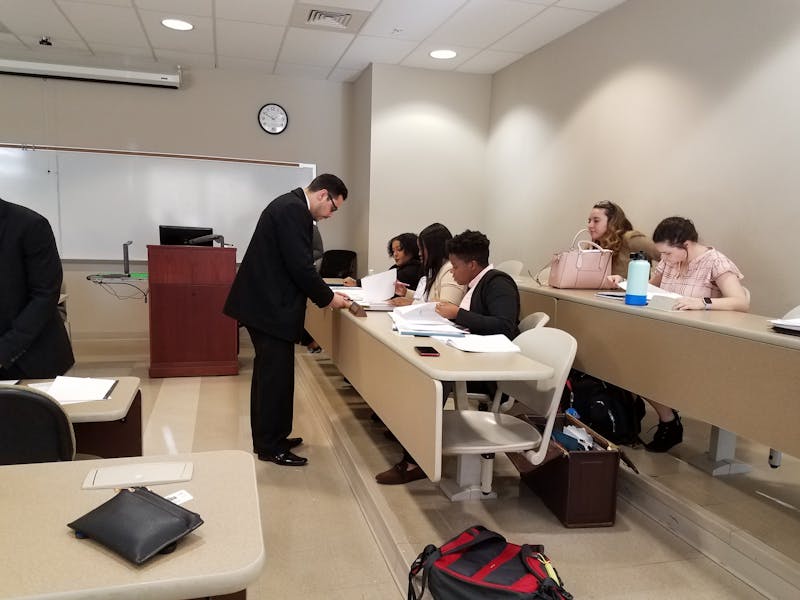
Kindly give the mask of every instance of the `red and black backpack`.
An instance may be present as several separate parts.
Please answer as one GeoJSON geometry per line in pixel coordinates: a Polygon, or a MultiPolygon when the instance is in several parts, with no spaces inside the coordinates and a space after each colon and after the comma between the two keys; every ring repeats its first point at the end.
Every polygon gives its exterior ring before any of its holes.
{"type": "Polygon", "coordinates": [[[434,600],[572,600],[572,596],[564,589],[562,580],[544,553],[544,547],[525,544],[519,545],[507,542],[503,536],[476,524],[438,548],[429,544],[412,564],[409,575],[408,600],[421,600],[427,586],[434,600]],[[417,591],[414,581],[417,577],[421,577],[421,590],[417,591]]]}

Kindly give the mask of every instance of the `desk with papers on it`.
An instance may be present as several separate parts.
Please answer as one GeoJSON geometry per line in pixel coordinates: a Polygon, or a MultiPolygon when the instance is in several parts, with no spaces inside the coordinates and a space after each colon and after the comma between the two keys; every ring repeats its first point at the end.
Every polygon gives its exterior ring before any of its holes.
{"type": "Polygon", "coordinates": [[[0,466],[0,479],[3,489],[14,492],[0,494],[0,530],[6,533],[0,539],[1,572],[0,596],[11,598],[47,598],[51,600],[178,600],[224,596],[244,600],[246,587],[258,578],[263,568],[265,557],[253,457],[245,452],[229,450],[158,457],[113,459],[0,466]],[[66,525],[110,498],[116,493],[113,489],[81,489],[86,476],[92,469],[154,461],[192,463],[194,468],[190,481],[151,486],[151,490],[164,497],[185,489],[193,498],[183,506],[201,515],[204,524],[177,543],[176,551],[167,555],[157,555],[141,566],[135,566],[92,540],[77,538],[66,525]]]}
{"type": "Polygon", "coordinates": [[[698,457],[694,464],[713,474],[729,474],[748,467],[734,460],[735,433],[795,456],[800,456],[800,438],[797,434],[797,425],[800,421],[800,403],[793,401],[800,386],[800,337],[778,333],[771,328],[768,317],[732,311],[666,311],[634,306],[598,297],[593,290],[562,290],[540,286],[528,278],[518,278],[523,316],[541,310],[551,316],[551,324],[572,334],[578,341],[575,368],[678,410],[718,427],[709,454],[698,457]]]}
{"type": "MultiPolygon", "coordinates": [[[[441,356],[433,358],[419,356],[414,349],[420,338],[392,331],[392,321],[386,313],[369,313],[366,318],[356,317],[344,310],[335,311],[323,310],[309,302],[306,313],[306,329],[321,345],[342,373],[415,459],[429,478],[434,482],[442,480],[442,382],[454,382],[456,404],[459,409],[466,408],[466,385],[467,381],[531,380],[544,379],[552,376],[553,368],[532,360],[518,352],[483,353],[463,352],[436,338],[426,338],[425,344],[434,346],[441,356]]],[[[443,480],[442,487],[452,500],[480,498],[480,456],[459,456],[455,481],[443,480]]]]}
{"type": "Polygon", "coordinates": [[[140,298],[147,302],[149,291],[147,283],[148,277],[148,273],[99,273],[97,274],[91,274],[86,277],[87,280],[104,287],[112,295],[119,299],[140,298]],[[122,294],[118,291],[118,286],[126,286],[131,289],[130,295],[122,294]]]}
{"type": "MultiPolygon", "coordinates": [[[[87,397],[86,401],[65,403],[62,407],[73,425],[76,442],[76,452],[108,458],[142,456],[142,424],[140,378],[127,376],[115,378],[116,383],[105,399],[87,397]]],[[[44,383],[40,381],[22,380],[21,384],[44,383]]]]}

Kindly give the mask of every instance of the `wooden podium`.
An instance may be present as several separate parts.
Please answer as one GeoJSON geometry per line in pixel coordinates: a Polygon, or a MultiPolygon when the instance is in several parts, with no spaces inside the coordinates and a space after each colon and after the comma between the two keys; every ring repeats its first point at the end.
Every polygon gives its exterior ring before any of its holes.
{"type": "Polygon", "coordinates": [[[150,349],[150,377],[196,376],[205,375],[234,375],[238,373],[237,349],[238,329],[236,321],[223,314],[222,310],[235,275],[236,248],[224,248],[193,246],[148,245],[150,349]]]}

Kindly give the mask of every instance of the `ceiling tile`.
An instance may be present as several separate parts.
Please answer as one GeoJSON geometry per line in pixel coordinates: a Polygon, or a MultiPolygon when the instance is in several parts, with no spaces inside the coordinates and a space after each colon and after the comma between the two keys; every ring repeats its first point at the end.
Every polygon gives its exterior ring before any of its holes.
{"type": "Polygon", "coordinates": [[[430,0],[383,0],[361,29],[360,33],[366,35],[389,37],[408,40],[421,41],[425,39],[460,7],[465,4],[467,0],[438,0],[434,3],[430,0]]]}
{"type": "Polygon", "coordinates": [[[171,66],[179,65],[182,67],[214,68],[214,57],[212,54],[184,52],[165,49],[160,49],[156,48],[155,52],[159,63],[171,66]]]}
{"type": "Polygon", "coordinates": [[[598,12],[606,11],[624,2],[626,0],[558,0],[556,6],[566,8],[570,8],[598,12]]]}
{"type": "Polygon", "coordinates": [[[136,5],[139,9],[146,10],[150,10],[168,13],[164,18],[172,17],[176,17],[180,18],[180,15],[186,15],[212,17],[212,4],[211,0],[136,0],[136,5]]]}
{"type": "Polygon", "coordinates": [[[488,74],[492,74],[509,65],[523,57],[523,53],[502,52],[493,50],[484,50],[465,62],[455,70],[462,72],[488,74]]]}
{"type": "Polygon", "coordinates": [[[44,36],[68,40],[80,40],[79,35],[51,0],[0,0],[0,20],[8,30],[20,36],[34,36],[38,39],[44,36]]]}
{"type": "Polygon", "coordinates": [[[596,15],[590,12],[559,8],[554,6],[547,9],[493,45],[490,49],[495,50],[526,53],[530,53],[592,19],[596,15]]]}
{"type": "MultiPolygon", "coordinates": [[[[89,4],[97,4],[114,6],[123,7],[132,7],[132,0],[77,0],[89,4]]],[[[60,4],[65,0],[55,0],[56,3],[60,4]]]]}
{"type": "Polygon", "coordinates": [[[148,47],[132,47],[112,44],[94,43],[90,43],[90,47],[96,56],[113,56],[132,57],[140,60],[143,59],[154,60],[153,51],[148,47]]]}
{"type": "Polygon", "coordinates": [[[0,33],[0,45],[7,47],[14,47],[20,49],[26,48],[25,47],[20,40],[16,38],[13,34],[7,33],[0,33]]]}
{"type": "Polygon", "coordinates": [[[337,63],[347,47],[354,38],[354,34],[347,34],[291,27],[287,32],[279,59],[279,63],[288,63],[296,65],[311,65],[332,67],[337,63]]]}
{"type": "Polygon", "coordinates": [[[326,79],[331,69],[325,66],[321,66],[303,65],[287,63],[277,63],[275,69],[275,74],[286,76],[316,79],[326,79]]]}
{"type": "Polygon", "coordinates": [[[212,23],[210,18],[197,16],[177,15],[153,11],[140,11],[140,15],[152,47],[192,53],[213,54],[212,23]],[[190,19],[190,22],[194,25],[194,29],[187,31],[177,31],[166,28],[161,24],[161,20],[173,16],[182,16],[190,19]]]}
{"type": "Polygon", "coordinates": [[[286,26],[295,0],[238,0],[234,2],[228,0],[216,1],[215,10],[216,18],[223,19],[286,26]]]}
{"type": "Polygon", "coordinates": [[[76,40],[52,38],[52,46],[43,46],[38,44],[39,38],[31,36],[20,36],[20,38],[25,45],[41,59],[58,61],[61,54],[68,56],[74,56],[91,55],[91,52],[84,42],[80,40],[76,40]]]}
{"type": "Polygon", "coordinates": [[[489,46],[513,30],[545,9],[542,5],[506,0],[471,0],[441,27],[434,32],[426,41],[482,48],[489,46]]]}
{"type": "Polygon", "coordinates": [[[60,5],[67,17],[78,30],[87,42],[107,43],[137,47],[148,47],[147,41],[138,18],[132,7],[123,7],[75,2],[61,2],[60,5]]]}
{"type": "Polygon", "coordinates": [[[380,0],[320,0],[319,2],[315,2],[312,0],[303,0],[298,2],[298,4],[305,4],[318,7],[332,7],[342,9],[348,9],[372,11],[380,2],[380,0]]]}
{"type": "Polygon", "coordinates": [[[360,71],[371,63],[388,64],[398,64],[417,46],[417,42],[380,37],[358,36],[339,61],[337,68],[341,68],[360,71]]]}
{"type": "Polygon", "coordinates": [[[216,27],[217,45],[217,54],[232,57],[239,57],[274,62],[277,58],[284,32],[284,27],[255,23],[249,23],[238,21],[230,21],[218,19],[216,27]]]}
{"type": "Polygon", "coordinates": [[[275,61],[265,61],[239,57],[217,56],[217,68],[226,69],[255,72],[268,74],[272,73],[275,65],[275,61]]]}
{"type": "Polygon", "coordinates": [[[400,63],[405,66],[416,67],[449,71],[453,71],[479,52],[479,49],[450,45],[447,47],[457,52],[457,57],[447,60],[435,59],[429,56],[430,51],[440,48],[439,44],[426,43],[422,44],[410,55],[400,63]]]}
{"type": "Polygon", "coordinates": [[[353,69],[337,68],[332,71],[328,77],[328,80],[334,81],[345,82],[352,82],[356,80],[359,76],[363,70],[353,69]]]}

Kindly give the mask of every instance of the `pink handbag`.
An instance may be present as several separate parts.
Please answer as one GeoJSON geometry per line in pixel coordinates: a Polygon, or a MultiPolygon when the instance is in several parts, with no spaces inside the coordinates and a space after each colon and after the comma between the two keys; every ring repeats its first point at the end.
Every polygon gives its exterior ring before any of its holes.
{"type": "Polygon", "coordinates": [[[600,289],[614,286],[608,280],[611,270],[613,251],[602,248],[594,242],[585,240],[577,241],[578,237],[588,230],[582,229],[575,235],[569,250],[555,253],[551,262],[548,283],[551,287],[566,289],[600,289]]]}

